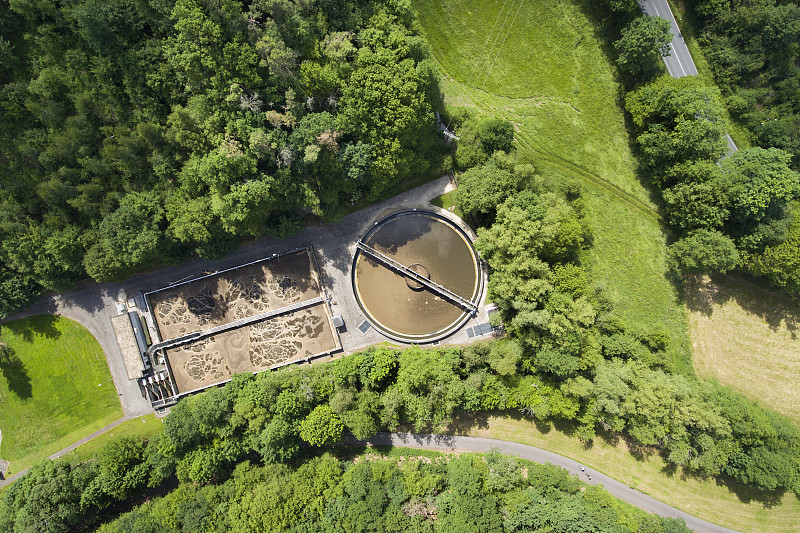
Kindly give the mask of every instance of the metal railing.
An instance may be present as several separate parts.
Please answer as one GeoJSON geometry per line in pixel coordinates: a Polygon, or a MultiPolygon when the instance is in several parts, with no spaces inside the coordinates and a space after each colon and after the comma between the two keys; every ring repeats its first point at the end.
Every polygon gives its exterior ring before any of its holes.
{"type": "Polygon", "coordinates": [[[147,351],[147,356],[152,356],[156,351],[168,348],[213,335],[283,314],[295,311],[325,302],[322,296],[311,299],[299,302],[286,306],[248,317],[236,320],[225,324],[171,339],[150,346],[147,351]]]}
{"type": "Polygon", "coordinates": [[[357,243],[357,248],[373,256],[404,275],[425,286],[434,292],[439,294],[467,309],[474,314],[478,308],[477,304],[449,290],[443,286],[421,275],[410,268],[398,262],[359,240],[357,243]]]}

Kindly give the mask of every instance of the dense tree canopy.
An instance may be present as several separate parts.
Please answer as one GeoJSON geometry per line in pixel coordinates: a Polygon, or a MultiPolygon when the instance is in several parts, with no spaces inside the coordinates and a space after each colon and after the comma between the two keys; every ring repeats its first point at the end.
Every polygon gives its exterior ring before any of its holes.
{"type": "Polygon", "coordinates": [[[0,271],[4,279],[0,309],[14,310],[40,288],[63,290],[88,275],[97,280],[120,279],[156,261],[182,257],[191,251],[213,257],[229,252],[240,238],[285,234],[298,229],[303,213],[334,219],[361,201],[375,201],[415,174],[426,172],[441,145],[434,128],[434,111],[441,107],[437,73],[428,59],[425,43],[414,31],[410,4],[391,0],[374,2],[225,0],[212,4],[195,0],[168,0],[163,2],[74,0],[60,3],[0,1],[0,213],[0,271]]]}
{"type": "Polygon", "coordinates": [[[617,63],[623,71],[633,78],[638,80],[656,73],[661,68],[660,59],[670,54],[669,45],[672,39],[669,21],[658,17],[636,17],[627,27],[622,30],[621,38],[613,44],[618,54],[617,63]]]}
{"type": "Polygon", "coordinates": [[[790,153],[795,170],[800,162],[800,143],[798,85],[800,74],[797,60],[800,53],[800,8],[796,1],[770,0],[700,0],[691,4],[700,20],[700,40],[710,64],[715,80],[723,92],[728,108],[738,121],[746,126],[756,144],[765,148],[779,148],[790,153]]]}
{"type": "MultiPolygon", "coordinates": [[[[721,107],[712,91],[694,78],[674,79],[666,76],[628,93],[626,104],[639,133],[637,139],[643,160],[650,169],[653,181],[660,187],[668,220],[677,230],[677,240],[669,247],[673,263],[679,270],[693,272],[725,272],[743,266],[743,257],[750,255],[759,256],[767,247],[774,247],[786,242],[791,219],[791,202],[800,194],[800,176],[789,168],[790,155],[780,149],[746,148],[722,158],[724,148],[721,107]]],[[[783,245],[784,256],[790,247],[793,240],[783,245]]],[[[753,260],[750,272],[760,272],[753,260]]],[[[793,285],[778,282],[779,286],[792,289],[793,285]]]]}

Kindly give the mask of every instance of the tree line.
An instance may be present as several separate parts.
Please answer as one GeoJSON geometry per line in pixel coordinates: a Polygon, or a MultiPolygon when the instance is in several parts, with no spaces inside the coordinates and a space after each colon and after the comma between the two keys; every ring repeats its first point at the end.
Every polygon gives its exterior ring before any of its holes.
{"type": "Polygon", "coordinates": [[[26,303],[42,289],[63,291],[87,276],[99,281],[118,280],[157,262],[178,262],[194,252],[205,257],[223,257],[243,239],[265,236],[285,236],[302,229],[304,215],[334,220],[360,204],[381,198],[412,177],[433,171],[442,148],[435,131],[434,111],[441,106],[438,76],[415,26],[408,1],[270,0],[204,2],[199,0],[86,0],[52,1],[0,0],[0,316],[5,316],[26,303]]]}
{"type": "MultiPolygon", "coordinates": [[[[239,374],[224,386],[182,399],[164,420],[163,428],[146,442],[130,436],[115,438],[99,450],[95,461],[71,465],[67,459],[42,462],[0,495],[0,531],[69,531],[96,523],[109,513],[139,501],[140,495],[154,488],[169,489],[176,476],[180,486],[162,500],[138,507],[105,530],[151,531],[153,527],[199,527],[203,532],[218,523],[243,530],[290,529],[301,519],[317,525],[296,531],[325,531],[325,520],[400,520],[398,527],[408,527],[413,516],[438,518],[415,526],[455,532],[456,525],[492,516],[491,528],[516,523],[509,531],[525,531],[562,512],[554,500],[553,515],[514,506],[532,501],[515,492],[515,498],[471,495],[458,506],[448,499],[460,494],[452,486],[449,492],[435,473],[414,472],[411,477],[423,486],[379,486],[389,479],[348,492],[344,487],[311,486],[340,468],[347,479],[347,469],[326,459],[310,459],[308,446],[328,446],[339,442],[345,432],[364,439],[383,429],[441,430],[461,411],[518,410],[542,422],[563,421],[586,441],[599,434],[625,434],[636,444],[660,450],[668,463],[698,476],[727,475],[751,486],[771,491],[799,490],[800,431],[780,416],[715,383],[705,383],[651,368],[639,361],[617,357],[599,362],[593,369],[565,379],[543,371],[531,372],[537,358],[522,349],[518,340],[509,339],[464,347],[432,350],[375,348],[331,363],[258,374],[239,374]],[[399,500],[385,499],[386,492],[397,494],[399,500]],[[170,515],[166,526],[158,519],[166,513],[170,515]],[[418,514],[401,514],[413,508],[418,514]],[[240,476],[253,476],[247,483],[240,476]]],[[[506,470],[469,459],[459,475],[501,477],[506,470]]],[[[581,527],[589,531],[629,531],[609,526],[607,519],[588,510],[581,527]]],[[[578,480],[554,471],[569,486],[580,487],[578,480]]],[[[516,482],[496,481],[510,490],[516,482]]],[[[604,340],[611,356],[617,347],[604,340]]],[[[529,479],[538,467],[527,466],[529,479]]]]}
{"type": "MultiPolygon", "coordinates": [[[[427,452],[371,450],[367,452],[356,449],[352,452],[346,451],[307,454],[303,461],[261,465],[245,459],[221,479],[206,485],[183,483],[163,497],[152,499],[99,528],[100,532],[148,533],[285,531],[294,533],[370,531],[431,533],[502,532],[508,533],[541,530],[571,533],[575,531],[627,533],[689,533],[682,520],[654,516],[614,498],[603,487],[586,485],[563,469],[505,457],[494,451],[480,455],[450,456],[427,452]]],[[[62,480],[78,474],[77,469],[62,462],[59,467],[62,480]]]]}
{"type": "MultiPolygon", "coordinates": [[[[665,74],[659,58],[667,54],[671,35],[667,20],[640,14],[635,2],[627,0],[604,0],[604,7],[622,20],[607,23],[606,33],[616,37],[613,48],[627,91],[625,106],[629,112],[643,172],[660,196],[663,211],[675,237],[669,251],[674,268],[680,272],[710,273],[736,270],[767,279],[774,286],[795,295],[800,294],[800,177],[797,172],[797,152],[789,143],[773,142],[762,135],[754,137],[758,145],[727,155],[723,99],[732,113],[751,113],[763,127],[780,129],[781,120],[795,120],[787,115],[767,119],[764,114],[776,114],[778,108],[753,96],[763,86],[778,82],[773,76],[789,67],[798,51],[795,19],[800,20],[800,8],[791,3],[768,0],[753,2],[696,2],[693,8],[707,20],[702,41],[710,49],[712,61],[724,58],[754,67],[750,77],[727,77],[721,84],[722,94],[696,77],[673,78],[665,74]],[[730,92],[738,91],[752,95],[748,103],[730,92]],[[768,65],[767,56],[784,66],[768,65]],[[759,49],[751,56],[741,47],[759,49]]],[[[714,68],[717,82],[731,67],[724,60],[714,68]]]]}

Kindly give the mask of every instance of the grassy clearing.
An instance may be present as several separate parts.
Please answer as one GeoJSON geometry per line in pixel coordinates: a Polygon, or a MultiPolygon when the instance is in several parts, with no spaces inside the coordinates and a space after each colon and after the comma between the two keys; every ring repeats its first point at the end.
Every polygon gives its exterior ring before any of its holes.
{"type": "Polygon", "coordinates": [[[637,170],[619,101],[623,91],[595,33],[595,28],[579,3],[536,1],[503,3],[486,0],[473,0],[467,3],[450,0],[415,1],[422,27],[443,73],[442,85],[448,106],[466,106],[479,113],[504,117],[516,125],[517,150],[522,159],[531,161],[547,179],[558,181],[579,180],[583,185],[587,216],[594,235],[594,245],[584,259],[597,284],[604,286],[616,305],[620,317],[632,327],[647,331],[659,326],[666,327],[671,339],[668,356],[682,373],[692,374],[685,313],[676,292],[665,277],[665,237],[660,218],[646,188],[637,180],[637,170]]]}
{"type": "Polygon", "coordinates": [[[713,378],[756,400],[761,404],[791,418],[795,423],[800,424],[800,388],[797,384],[800,377],[800,343],[797,338],[800,327],[800,304],[786,295],[760,287],[739,277],[729,276],[715,276],[713,280],[706,276],[689,278],[686,287],[686,299],[689,316],[694,365],[698,376],[704,379],[713,378]]]}
{"type": "Polygon", "coordinates": [[[111,430],[79,446],[71,452],[61,457],[74,462],[84,462],[93,459],[98,451],[109,441],[114,438],[124,436],[134,436],[144,440],[148,439],[162,428],[163,424],[163,419],[157,419],[154,414],[149,414],[144,416],[125,421],[111,430]]]}
{"type": "Polygon", "coordinates": [[[800,502],[792,493],[777,501],[765,500],[762,495],[734,482],[724,483],[714,479],[706,480],[685,476],[679,471],[673,473],[659,455],[645,450],[632,453],[624,441],[596,439],[591,446],[585,446],[562,429],[551,426],[540,426],[520,416],[481,416],[480,418],[468,417],[458,420],[452,429],[452,434],[494,438],[523,443],[552,451],[581,462],[659,500],[710,522],[744,532],[796,532],[800,527],[800,502]]]}
{"type": "Polygon", "coordinates": [[[457,216],[463,219],[464,215],[462,211],[455,205],[455,195],[456,191],[451,191],[437,197],[430,201],[430,204],[453,212],[457,216]]]}
{"type": "Polygon", "coordinates": [[[18,472],[121,417],[122,411],[101,346],[88,330],[73,320],[53,315],[41,315],[10,322],[0,325],[0,339],[11,348],[13,355],[0,363],[0,427],[2,431],[2,444],[0,457],[9,461],[11,473],[18,472]]]}

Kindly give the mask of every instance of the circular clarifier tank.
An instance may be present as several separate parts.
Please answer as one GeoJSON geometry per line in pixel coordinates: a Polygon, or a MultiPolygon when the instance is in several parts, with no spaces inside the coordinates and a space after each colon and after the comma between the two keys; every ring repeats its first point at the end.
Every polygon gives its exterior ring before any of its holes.
{"type": "Polygon", "coordinates": [[[478,257],[467,234],[450,220],[433,212],[416,210],[398,212],[378,222],[360,241],[367,247],[357,249],[353,262],[353,284],[356,298],[370,323],[377,329],[392,339],[410,343],[427,343],[440,339],[454,332],[473,315],[470,307],[478,305],[482,290],[483,278],[478,257]],[[434,286],[420,282],[420,277],[433,282],[434,286]],[[405,271],[404,267],[416,273],[416,277],[405,271]],[[461,298],[454,298],[449,292],[461,298]]]}

